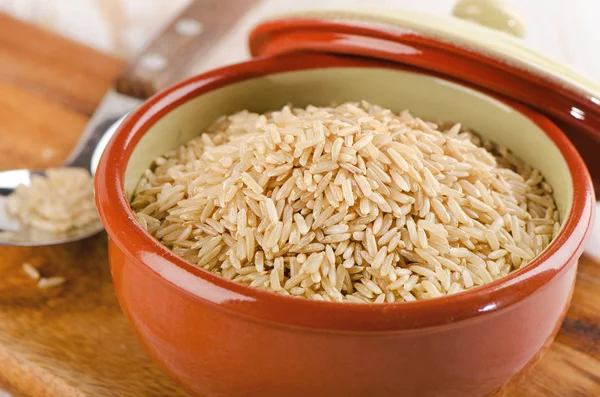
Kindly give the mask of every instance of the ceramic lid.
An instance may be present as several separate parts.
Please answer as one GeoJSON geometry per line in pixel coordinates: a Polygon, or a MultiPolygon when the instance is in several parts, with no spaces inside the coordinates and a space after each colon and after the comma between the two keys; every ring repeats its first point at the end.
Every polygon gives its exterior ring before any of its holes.
{"type": "Polygon", "coordinates": [[[455,18],[434,16],[403,11],[346,9],[309,11],[285,15],[263,22],[252,31],[249,41],[252,56],[269,56],[300,51],[309,51],[378,58],[453,79],[486,92],[510,98],[533,108],[552,119],[570,138],[585,159],[596,185],[596,192],[600,192],[600,86],[560,63],[531,50],[519,39],[508,34],[455,18]],[[499,84],[509,78],[512,84],[499,84]]]}

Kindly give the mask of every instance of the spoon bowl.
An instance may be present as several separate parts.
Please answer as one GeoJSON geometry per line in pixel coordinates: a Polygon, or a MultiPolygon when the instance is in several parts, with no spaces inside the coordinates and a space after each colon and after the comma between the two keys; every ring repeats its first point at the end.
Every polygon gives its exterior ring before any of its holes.
{"type": "MultiPolygon", "coordinates": [[[[104,229],[102,223],[99,218],[81,227],[73,228],[63,232],[54,232],[38,229],[24,224],[15,217],[7,213],[5,206],[8,198],[19,185],[30,186],[33,175],[46,176],[46,170],[15,169],[0,172],[0,245],[25,246],[32,246],[53,245],[71,242],[93,236],[104,229]]],[[[84,134],[76,148],[64,166],[86,168],[93,177],[101,155],[108,142],[118,127],[127,115],[107,120],[97,126],[91,134],[84,134]]]]}

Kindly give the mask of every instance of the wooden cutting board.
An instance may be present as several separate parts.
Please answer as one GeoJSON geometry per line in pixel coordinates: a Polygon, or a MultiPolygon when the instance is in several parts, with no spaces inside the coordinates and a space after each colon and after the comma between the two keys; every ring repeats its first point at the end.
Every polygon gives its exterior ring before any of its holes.
{"type": "MultiPolygon", "coordinates": [[[[130,396],[141,397],[186,395],[155,366],[140,348],[122,314],[112,288],[106,250],[106,236],[102,234],[82,242],[55,247],[35,248],[0,248],[0,378],[6,388],[16,395],[69,397],[74,396],[130,396]],[[34,265],[46,276],[65,276],[68,280],[64,287],[40,292],[20,268],[25,261],[34,265]]],[[[60,164],[71,149],[107,88],[124,64],[120,61],[0,14],[0,169],[23,167],[46,167],[60,164]]],[[[511,395],[519,397],[577,396],[600,397],[600,264],[583,257],[571,308],[555,343],[542,360],[511,395]]]]}

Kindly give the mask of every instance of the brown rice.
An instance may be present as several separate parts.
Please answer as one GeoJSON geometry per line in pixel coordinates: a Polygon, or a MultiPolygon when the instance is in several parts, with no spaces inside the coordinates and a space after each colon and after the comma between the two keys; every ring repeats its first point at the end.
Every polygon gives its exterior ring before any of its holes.
{"type": "Polygon", "coordinates": [[[35,267],[28,263],[23,263],[22,266],[23,271],[27,274],[27,276],[34,280],[39,280],[41,276],[39,271],[35,267]]]}
{"type": "Polygon", "coordinates": [[[93,180],[88,171],[80,168],[55,168],[47,171],[46,176],[32,175],[31,185],[19,185],[7,199],[5,208],[8,214],[15,216],[24,224],[37,229],[53,232],[64,232],[68,230],[85,226],[93,222],[99,222],[99,218],[95,207],[93,191],[93,180]]]}
{"type": "Polygon", "coordinates": [[[40,289],[45,289],[54,288],[63,285],[66,281],[67,280],[63,277],[57,276],[55,276],[46,278],[44,277],[40,278],[37,284],[37,288],[40,289]]]}
{"type": "Polygon", "coordinates": [[[177,255],[229,280],[278,293],[317,300],[377,303],[407,301],[437,297],[484,285],[526,265],[548,245],[559,229],[559,216],[549,187],[541,174],[515,157],[511,152],[462,129],[460,123],[445,128],[412,116],[406,111],[398,113],[364,102],[330,107],[309,106],[304,109],[288,107],[262,115],[244,111],[218,120],[201,136],[157,159],[140,180],[131,203],[140,224],[177,255]]]}

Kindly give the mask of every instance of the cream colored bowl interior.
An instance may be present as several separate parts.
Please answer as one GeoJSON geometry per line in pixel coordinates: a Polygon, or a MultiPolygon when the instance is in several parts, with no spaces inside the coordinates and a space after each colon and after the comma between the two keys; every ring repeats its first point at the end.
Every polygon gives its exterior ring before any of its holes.
{"type": "Polygon", "coordinates": [[[251,79],[209,92],[189,101],[170,112],[149,129],[133,151],[125,175],[125,187],[127,198],[131,196],[143,172],[155,158],[197,136],[211,123],[220,116],[245,109],[256,112],[278,109],[291,102],[294,106],[318,105],[363,100],[397,111],[408,109],[415,115],[430,121],[447,120],[458,121],[485,137],[509,148],[519,157],[541,171],[555,191],[555,198],[562,220],[566,217],[571,206],[573,194],[572,180],[565,160],[555,145],[535,124],[511,107],[482,93],[442,79],[411,72],[386,69],[364,68],[327,68],[281,73],[251,79]]]}

